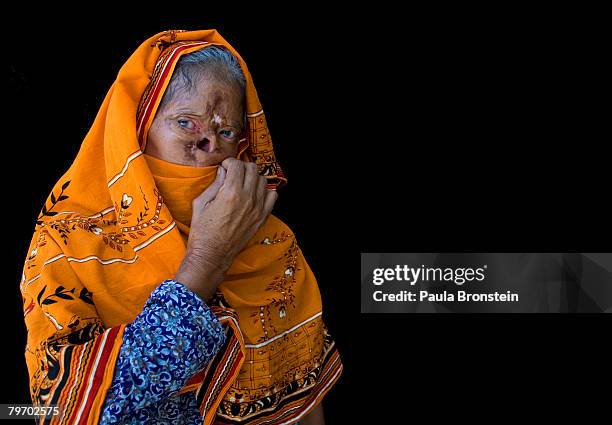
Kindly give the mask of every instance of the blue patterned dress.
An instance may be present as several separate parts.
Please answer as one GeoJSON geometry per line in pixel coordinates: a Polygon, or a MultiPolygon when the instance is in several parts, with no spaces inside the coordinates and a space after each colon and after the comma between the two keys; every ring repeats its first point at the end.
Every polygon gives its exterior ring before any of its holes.
{"type": "Polygon", "coordinates": [[[108,391],[99,424],[202,424],[202,418],[197,407],[194,393],[172,395],[185,385],[189,378],[206,366],[223,346],[226,338],[222,325],[202,299],[182,284],[173,280],[166,280],[153,291],[142,311],[131,324],[126,326],[112,384],[108,391]]]}

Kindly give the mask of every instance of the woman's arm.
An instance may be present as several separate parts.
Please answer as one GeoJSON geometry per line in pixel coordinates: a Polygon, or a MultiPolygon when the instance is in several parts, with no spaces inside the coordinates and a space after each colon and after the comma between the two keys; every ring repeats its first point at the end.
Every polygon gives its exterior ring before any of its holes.
{"type": "Polygon", "coordinates": [[[143,310],[132,323],[126,326],[112,384],[107,394],[101,417],[101,424],[121,423],[128,421],[142,422],[156,419],[145,417],[148,413],[146,407],[155,405],[182,388],[190,377],[205,367],[224,344],[225,338],[222,325],[202,300],[182,284],[173,280],[166,280],[152,293],[143,310]]]}
{"type": "MultiPolygon", "coordinates": [[[[38,406],[58,406],[60,413],[68,423],[91,419],[97,422],[101,417],[107,424],[133,417],[135,410],[146,406],[155,411],[156,402],[167,399],[174,392],[181,389],[194,374],[205,368],[214,355],[223,347],[226,337],[223,327],[201,298],[181,284],[174,281],[165,281],[152,292],[142,311],[132,323],[105,328],[95,306],[96,295],[88,291],[67,261],[57,260],[41,270],[26,266],[21,285],[28,338],[25,354],[29,373],[32,402],[38,406]]],[[[42,264],[49,258],[57,258],[61,247],[49,238],[35,259],[42,264]]],[[[61,417],[53,417],[50,423],[59,423],[61,417]]]]}

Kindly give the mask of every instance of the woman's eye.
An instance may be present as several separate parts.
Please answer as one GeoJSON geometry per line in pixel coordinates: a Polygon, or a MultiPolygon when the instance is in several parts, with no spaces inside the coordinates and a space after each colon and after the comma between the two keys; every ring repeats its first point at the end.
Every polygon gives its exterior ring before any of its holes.
{"type": "Polygon", "coordinates": [[[195,126],[193,122],[194,121],[188,120],[181,119],[177,120],[177,123],[181,128],[189,130],[193,130],[195,126]]]}
{"type": "Polygon", "coordinates": [[[234,131],[230,130],[221,130],[220,133],[223,137],[230,139],[234,138],[236,135],[236,133],[234,131]]]}

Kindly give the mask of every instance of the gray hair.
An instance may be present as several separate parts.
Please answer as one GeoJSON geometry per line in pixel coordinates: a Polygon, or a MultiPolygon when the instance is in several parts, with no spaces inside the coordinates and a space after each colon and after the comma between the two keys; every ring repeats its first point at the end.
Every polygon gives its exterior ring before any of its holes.
{"type": "Polygon", "coordinates": [[[188,93],[193,91],[199,78],[206,77],[237,86],[242,94],[243,102],[246,85],[246,79],[237,58],[228,50],[224,47],[218,46],[210,46],[182,56],[177,63],[170,81],[165,92],[159,107],[162,108],[164,104],[180,93],[188,93]]]}

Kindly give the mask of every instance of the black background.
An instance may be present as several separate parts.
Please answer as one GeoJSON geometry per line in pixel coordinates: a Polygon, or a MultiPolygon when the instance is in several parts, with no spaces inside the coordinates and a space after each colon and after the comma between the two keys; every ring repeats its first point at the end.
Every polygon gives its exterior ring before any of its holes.
{"type": "Polygon", "coordinates": [[[218,10],[177,3],[172,10],[101,10],[24,8],[6,22],[3,36],[9,83],[4,98],[5,217],[4,300],[5,378],[0,403],[29,402],[24,356],[25,336],[18,282],[36,216],[53,183],[69,166],[120,66],[143,40],[157,32],[173,28],[192,29],[216,28],[241,54],[249,66],[265,110],[277,154],[290,182],[281,192],[274,212],[293,229],[318,280],[324,300],[324,316],[343,358],[346,372],[324,401],[328,423],[408,423],[423,414],[432,419],[512,418],[521,421],[579,414],[581,419],[597,411],[611,413],[598,394],[610,382],[609,321],[600,316],[471,316],[363,315],[359,314],[358,264],[360,252],[442,252],[446,251],[583,252],[610,251],[610,191],[609,118],[603,29],[593,18],[598,14],[564,10],[371,9],[337,11],[311,4],[271,10],[233,6],[218,10]]]}

